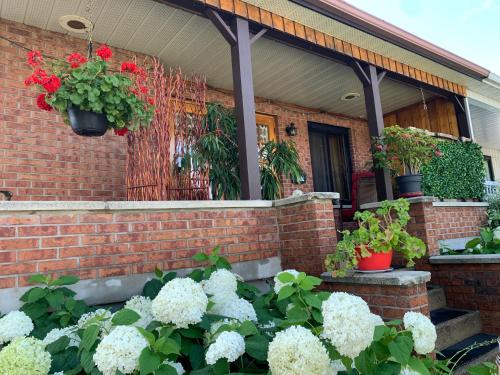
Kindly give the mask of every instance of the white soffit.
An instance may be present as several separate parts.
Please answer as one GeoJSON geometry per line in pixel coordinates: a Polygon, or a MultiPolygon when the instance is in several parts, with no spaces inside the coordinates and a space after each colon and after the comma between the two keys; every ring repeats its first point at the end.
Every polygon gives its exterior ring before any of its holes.
{"type": "Polygon", "coordinates": [[[479,101],[470,98],[469,102],[469,106],[473,131],[476,142],[485,147],[493,149],[500,150],[500,107],[494,107],[479,101]]]}
{"type": "MultiPolygon", "coordinates": [[[[184,72],[204,74],[212,87],[232,90],[230,47],[209,20],[191,13],[149,0],[94,0],[91,16],[86,12],[87,0],[0,0],[0,17],[56,32],[68,34],[57,22],[62,15],[73,14],[89,18],[95,23],[94,41],[105,42],[112,46],[157,56],[168,66],[181,67],[184,72]]],[[[261,97],[357,117],[365,117],[365,108],[362,85],[349,67],[331,61],[313,54],[262,37],[252,47],[255,94],[261,97]],[[353,101],[341,101],[341,96],[349,92],[357,92],[362,95],[353,101]]],[[[381,85],[382,105],[386,113],[420,101],[422,96],[417,88],[384,78],[381,85]]],[[[431,94],[426,92],[426,97],[431,98],[431,94]]]]}

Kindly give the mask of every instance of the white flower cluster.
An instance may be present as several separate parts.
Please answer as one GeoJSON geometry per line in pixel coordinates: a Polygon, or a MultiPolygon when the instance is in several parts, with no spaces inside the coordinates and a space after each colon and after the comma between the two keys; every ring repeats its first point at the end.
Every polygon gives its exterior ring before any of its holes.
{"type": "Polygon", "coordinates": [[[181,363],[169,361],[170,360],[167,360],[163,361],[163,364],[166,364],[172,367],[176,370],[177,374],[178,375],[182,375],[186,372],[185,371],[181,363]]]}
{"type": "Polygon", "coordinates": [[[0,319],[0,345],[9,342],[17,337],[27,336],[35,328],[31,320],[24,312],[18,311],[11,311],[0,319]]]}
{"type": "Polygon", "coordinates": [[[402,368],[400,372],[400,375],[420,375],[420,373],[411,369],[410,367],[406,366],[402,368]]]}
{"type": "Polygon", "coordinates": [[[204,292],[202,286],[189,278],[176,278],[166,283],[152,303],[152,312],[155,319],[166,324],[172,323],[178,328],[186,328],[191,324],[196,324],[200,322],[207,309],[208,302],[208,298],[204,292]]]}
{"type": "Polygon", "coordinates": [[[257,321],[256,313],[251,303],[244,299],[239,297],[236,293],[237,287],[237,276],[228,270],[221,269],[214,272],[208,280],[201,282],[206,293],[212,295],[211,300],[214,304],[210,311],[211,313],[230,318],[236,319],[241,322],[249,320],[252,321],[257,321]]]}
{"type": "Polygon", "coordinates": [[[113,315],[109,310],[103,309],[97,309],[96,311],[83,314],[78,320],[77,325],[79,329],[83,329],[92,324],[97,324],[101,327],[101,331],[107,333],[111,330],[112,324],[111,320],[113,315]]]}
{"type": "Polygon", "coordinates": [[[337,349],[340,354],[352,358],[356,357],[372,343],[376,322],[365,301],[359,297],[342,292],[334,292],[322,305],[322,313],[324,321],[324,328],[323,337],[331,341],[332,345],[337,349]]]}
{"type": "Polygon", "coordinates": [[[273,375],[325,375],[330,367],[330,360],[327,351],[321,342],[318,337],[314,336],[310,330],[300,326],[292,326],[285,330],[277,333],[276,336],[269,346],[268,353],[268,359],[269,367],[273,375]]]}
{"type": "Polygon", "coordinates": [[[67,336],[70,340],[68,346],[79,346],[81,340],[77,333],[78,327],[76,326],[70,326],[62,328],[55,328],[48,332],[43,340],[44,345],[48,345],[56,341],[63,336],[67,336]]]}
{"type": "Polygon", "coordinates": [[[104,337],[97,347],[93,359],[98,369],[105,375],[115,375],[118,369],[122,374],[132,374],[137,368],[140,355],[143,349],[148,346],[148,342],[134,326],[116,326],[108,335],[104,337]]]}
{"type": "Polygon", "coordinates": [[[343,364],[341,360],[336,360],[331,362],[329,367],[324,375],[336,375],[341,371],[347,371],[346,367],[343,364]]]}
{"type": "Polygon", "coordinates": [[[371,314],[371,317],[373,322],[375,326],[381,326],[385,324],[383,320],[380,316],[375,314],[371,314]]]}
{"type": "Polygon", "coordinates": [[[279,292],[284,286],[291,285],[291,283],[290,282],[286,283],[281,282],[278,278],[279,275],[284,273],[288,273],[295,277],[296,278],[299,274],[300,272],[294,269],[289,269],[278,273],[274,278],[274,290],[277,295],[279,292]]]}
{"type": "Polygon", "coordinates": [[[47,375],[51,366],[51,356],[45,349],[44,343],[32,337],[18,337],[0,351],[0,375],[47,375]]]}
{"type": "Polygon", "coordinates": [[[236,275],[229,271],[225,269],[219,269],[211,274],[210,278],[201,282],[201,284],[205,293],[211,295],[217,295],[225,293],[231,294],[236,293],[237,287],[237,280],[236,275]]]}
{"type": "Polygon", "coordinates": [[[140,319],[133,325],[140,327],[145,328],[153,321],[152,306],[152,302],[149,297],[139,296],[134,296],[124,304],[124,308],[132,310],[136,312],[140,315],[140,319]]]}
{"type": "Polygon", "coordinates": [[[236,319],[241,322],[246,321],[257,321],[257,316],[254,308],[251,303],[244,299],[238,297],[237,293],[230,294],[221,294],[217,294],[210,299],[214,302],[214,304],[210,311],[211,313],[219,315],[230,318],[236,319]]]}
{"type": "Polygon", "coordinates": [[[219,334],[216,339],[215,342],[210,345],[206,353],[205,357],[207,364],[211,365],[215,364],[218,360],[222,358],[226,358],[229,362],[233,362],[245,353],[245,344],[244,337],[238,333],[229,331],[224,331],[219,334]]]}
{"type": "Polygon", "coordinates": [[[416,312],[408,311],[403,318],[404,327],[412,333],[415,351],[419,354],[428,354],[434,350],[437,337],[436,329],[433,323],[423,314],[416,312]]]}

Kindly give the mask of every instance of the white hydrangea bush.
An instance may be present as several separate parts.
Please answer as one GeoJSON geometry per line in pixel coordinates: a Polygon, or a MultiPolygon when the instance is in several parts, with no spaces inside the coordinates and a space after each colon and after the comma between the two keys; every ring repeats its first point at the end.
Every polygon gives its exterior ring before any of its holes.
{"type": "Polygon", "coordinates": [[[245,372],[278,375],[315,375],[362,374],[367,361],[373,361],[372,366],[389,364],[396,367],[399,374],[414,375],[424,366],[430,374],[438,374],[437,368],[446,365],[433,359],[432,354],[435,347],[436,331],[431,321],[420,313],[408,312],[401,321],[384,322],[381,316],[372,313],[366,302],[359,297],[343,292],[329,292],[317,289],[322,280],[294,270],[287,270],[277,274],[269,291],[262,292],[244,283],[241,277],[231,272],[220,256],[198,256],[199,261],[208,262],[208,267],[193,271],[184,278],[156,271],[157,278],[144,288],[144,296],[132,296],[121,308],[110,310],[102,308],[77,316],[69,326],[45,330],[42,341],[28,336],[33,330],[33,323],[27,315],[19,311],[10,313],[0,319],[0,375],[59,375],[80,365],[86,373],[99,373],[106,375],[151,373],[188,374],[195,370],[205,373],[240,373],[245,372]],[[69,344],[62,348],[56,342],[63,336],[69,337],[69,344]],[[405,350],[394,351],[394,342],[405,342],[405,350]],[[380,346],[386,346],[387,354],[381,355],[380,346]],[[73,358],[65,357],[65,353],[72,353],[73,358]]]}

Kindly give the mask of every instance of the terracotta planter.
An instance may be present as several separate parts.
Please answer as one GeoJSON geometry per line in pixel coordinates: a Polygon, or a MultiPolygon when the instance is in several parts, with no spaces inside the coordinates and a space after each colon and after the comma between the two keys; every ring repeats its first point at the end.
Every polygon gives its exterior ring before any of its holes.
{"type": "Polygon", "coordinates": [[[356,248],[358,255],[358,270],[363,271],[384,271],[388,270],[391,266],[392,259],[393,255],[393,251],[392,250],[388,252],[384,253],[376,253],[369,249],[368,250],[372,256],[366,257],[360,257],[360,249],[356,248]]]}

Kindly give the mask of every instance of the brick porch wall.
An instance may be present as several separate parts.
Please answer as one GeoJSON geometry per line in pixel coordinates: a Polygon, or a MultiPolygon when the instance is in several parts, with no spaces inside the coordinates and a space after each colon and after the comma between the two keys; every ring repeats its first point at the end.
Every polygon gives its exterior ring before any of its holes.
{"type": "MultiPolygon", "coordinates": [[[[119,200],[125,198],[125,181],[126,139],[109,134],[103,137],[90,139],[74,135],[67,125],[63,124],[59,115],[38,110],[35,103],[35,92],[25,87],[23,81],[31,72],[25,61],[25,51],[11,45],[6,40],[0,40],[0,102],[2,106],[0,113],[0,189],[14,192],[14,200],[119,200]]],[[[307,120],[350,128],[351,151],[354,170],[364,170],[370,158],[370,141],[366,121],[321,112],[317,110],[275,102],[262,98],[256,98],[256,111],[276,116],[278,125],[278,140],[289,139],[285,132],[285,127],[294,121],[298,129],[298,135],[292,139],[297,143],[302,164],[307,174],[307,183],[299,186],[286,181],[284,185],[285,196],[289,196],[293,190],[299,188],[305,192],[313,191],[313,186],[307,126],[307,120]]],[[[87,53],[84,40],[2,19],[0,25],[0,35],[52,56],[64,57],[73,52],[87,53]]],[[[220,102],[233,107],[232,93],[214,89],[209,91],[208,100],[220,102]]],[[[117,62],[130,60],[133,52],[113,48],[117,62]]],[[[137,55],[140,62],[143,56],[137,55]]]]}

